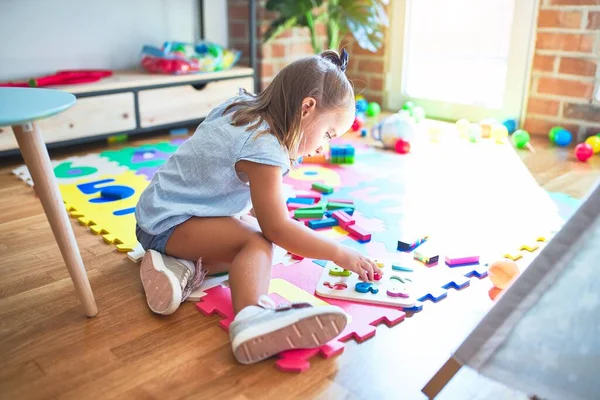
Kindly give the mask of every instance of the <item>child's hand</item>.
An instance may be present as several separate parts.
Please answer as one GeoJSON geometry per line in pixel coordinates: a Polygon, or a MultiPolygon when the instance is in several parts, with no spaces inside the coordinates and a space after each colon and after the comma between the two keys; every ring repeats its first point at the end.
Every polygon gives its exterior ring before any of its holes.
{"type": "Polygon", "coordinates": [[[374,281],[374,273],[378,273],[381,277],[382,272],[373,261],[366,257],[356,250],[346,246],[341,246],[337,259],[333,260],[338,266],[347,270],[357,273],[362,280],[367,281],[374,281]]]}

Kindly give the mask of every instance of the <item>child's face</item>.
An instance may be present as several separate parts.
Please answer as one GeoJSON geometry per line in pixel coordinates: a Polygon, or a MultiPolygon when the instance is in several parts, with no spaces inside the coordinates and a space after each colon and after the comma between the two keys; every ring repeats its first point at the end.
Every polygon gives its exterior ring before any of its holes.
{"type": "Polygon", "coordinates": [[[322,112],[316,109],[314,99],[309,98],[303,102],[301,126],[303,136],[299,148],[299,156],[310,156],[315,154],[319,154],[323,151],[323,147],[330,139],[342,136],[350,129],[354,121],[355,113],[355,105],[353,101],[349,101],[348,105],[345,109],[328,112],[322,112]]]}

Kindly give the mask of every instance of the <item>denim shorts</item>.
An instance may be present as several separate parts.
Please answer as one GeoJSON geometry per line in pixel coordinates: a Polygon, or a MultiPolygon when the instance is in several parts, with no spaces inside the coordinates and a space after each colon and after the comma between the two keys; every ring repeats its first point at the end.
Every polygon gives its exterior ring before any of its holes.
{"type": "Polygon", "coordinates": [[[157,235],[152,235],[148,233],[143,230],[136,223],[136,236],[138,240],[144,249],[145,250],[154,250],[160,253],[165,254],[165,249],[167,242],[172,234],[176,227],[175,226],[157,235]]]}

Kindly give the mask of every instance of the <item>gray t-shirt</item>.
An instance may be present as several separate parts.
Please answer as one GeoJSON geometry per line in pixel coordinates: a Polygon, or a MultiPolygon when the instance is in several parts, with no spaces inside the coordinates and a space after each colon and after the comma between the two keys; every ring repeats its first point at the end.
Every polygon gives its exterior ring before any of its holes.
{"type": "Polygon", "coordinates": [[[239,216],[251,210],[250,188],[246,177],[238,175],[235,169],[236,162],[243,160],[281,167],[282,176],[289,172],[290,164],[288,152],[271,133],[257,134],[267,128],[266,124],[254,131],[246,131],[246,127],[235,127],[230,124],[234,109],[229,111],[226,115],[222,115],[225,108],[234,101],[244,99],[243,95],[231,99],[215,108],[199,126],[193,136],[181,145],[177,150],[158,171],[140,197],[135,213],[138,225],[147,233],[157,235],[185,221],[191,217],[210,217],[239,216]]]}

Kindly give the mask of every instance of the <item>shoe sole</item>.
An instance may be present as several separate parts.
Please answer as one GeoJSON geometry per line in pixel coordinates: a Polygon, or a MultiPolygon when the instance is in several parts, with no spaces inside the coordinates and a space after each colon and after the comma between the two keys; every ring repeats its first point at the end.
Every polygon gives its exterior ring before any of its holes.
{"type": "MultiPolygon", "coordinates": [[[[287,350],[298,349],[306,349],[320,347],[336,337],[345,329],[347,322],[346,315],[338,311],[306,316],[276,330],[246,339],[236,338],[233,344],[235,357],[240,363],[245,364],[255,363],[287,350]]],[[[251,336],[253,332],[240,332],[245,336],[251,336]]],[[[256,331],[261,330],[259,326],[247,329],[256,331]]],[[[322,307],[316,307],[312,310],[318,310],[322,307]]]]}
{"type": "Polygon", "coordinates": [[[146,253],[141,263],[140,275],[145,292],[149,308],[155,313],[163,315],[168,315],[173,313],[179,306],[181,302],[181,292],[173,289],[180,286],[180,285],[173,273],[167,269],[160,254],[155,251],[151,250],[146,253]]]}

